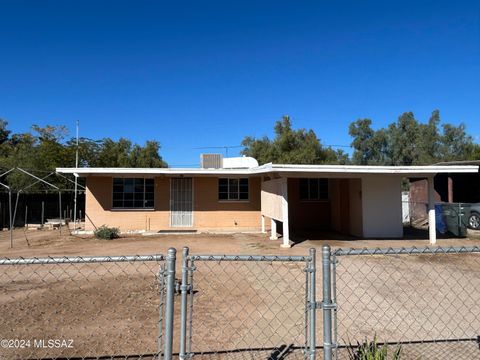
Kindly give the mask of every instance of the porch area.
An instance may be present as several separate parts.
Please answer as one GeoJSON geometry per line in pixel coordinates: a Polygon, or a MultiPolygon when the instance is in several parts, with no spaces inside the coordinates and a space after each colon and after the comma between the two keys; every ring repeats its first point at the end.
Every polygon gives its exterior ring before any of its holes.
{"type": "MultiPolygon", "coordinates": [[[[402,209],[401,186],[403,176],[388,174],[339,176],[335,174],[302,173],[274,178],[263,178],[261,197],[262,231],[266,233],[266,227],[270,221],[271,240],[282,239],[281,247],[287,248],[306,239],[318,238],[325,234],[328,238],[333,233],[348,239],[404,239],[404,232],[402,218],[402,209]]],[[[431,245],[436,242],[435,216],[433,190],[433,177],[428,177],[429,190],[429,240],[431,245]]]]}

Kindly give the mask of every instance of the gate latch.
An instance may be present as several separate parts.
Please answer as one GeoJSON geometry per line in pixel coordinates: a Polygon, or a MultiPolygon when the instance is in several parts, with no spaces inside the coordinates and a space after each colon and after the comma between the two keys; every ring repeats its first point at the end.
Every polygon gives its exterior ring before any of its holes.
{"type": "Polygon", "coordinates": [[[319,301],[321,302],[316,302],[315,307],[317,309],[322,309],[333,310],[337,309],[337,304],[332,302],[328,303],[329,304],[324,304],[323,301],[319,301]]]}

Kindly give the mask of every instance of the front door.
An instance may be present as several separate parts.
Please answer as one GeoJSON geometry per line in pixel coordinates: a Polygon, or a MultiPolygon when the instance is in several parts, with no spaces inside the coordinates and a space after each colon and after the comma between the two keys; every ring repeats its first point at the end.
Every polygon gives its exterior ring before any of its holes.
{"type": "Polygon", "coordinates": [[[171,217],[170,221],[172,227],[189,227],[193,226],[193,178],[171,178],[170,195],[170,209],[171,217]]]}

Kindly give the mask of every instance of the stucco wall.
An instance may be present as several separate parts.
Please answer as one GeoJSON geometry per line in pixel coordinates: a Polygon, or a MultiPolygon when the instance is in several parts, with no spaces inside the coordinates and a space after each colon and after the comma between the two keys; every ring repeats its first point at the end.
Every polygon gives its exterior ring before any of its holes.
{"type": "MultiPolygon", "coordinates": [[[[122,231],[137,230],[161,230],[170,229],[170,213],[169,209],[170,197],[170,179],[165,177],[155,177],[155,210],[112,210],[112,177],[88,177],[86,183],[87,187],[86,194],[86,230],[93,230],[95,226],[105,225],[119,227],[122,231]]],[[[193,180],[194,192],[194,209],[193,228],[202,231],[211,230],[224,231],[233,230],[259,230],[261,222],[260,209],[260,192],[261,180],[258,176],[249,179],[249,200],[240,202],[218,201],[218,179],[214,177],[198,177],[193,180]]]]}
{"type": "Polygon", "coordinates": [[[362,194],[363,236],[366,238],[401,238],[403,235],[401,193],[401,177],[393,175],[385,175],[383,176],[367,176],[362,178],[362,194]]]}
{"type": "Polygon", "coordinates": [[[283,197],[282,190],[282,185],[285,180],[281,178],[282,179],[275,179],[262,182],[261,187],[261,214],[269,218],[274,219],[279,221],[283,221],[283,212],[282,201],[283,197]]]}

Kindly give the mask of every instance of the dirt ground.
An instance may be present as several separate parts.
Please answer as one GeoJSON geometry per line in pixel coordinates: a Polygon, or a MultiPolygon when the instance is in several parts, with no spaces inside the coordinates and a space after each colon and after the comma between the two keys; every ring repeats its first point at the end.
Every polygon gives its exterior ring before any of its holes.
{"type": "MultiPolygon", "coordinates": [[[[165,254],[169,247],[174,247],[180,252],[182,247],[189,246],[191,254],[244,254],[249,255],[260,254],[283,255],[308,255],[308,248],[316,248],[319,252],[323,245],[329,244],[332,248],[345,248],[424,247],[429,246],[426,232],[419,231],[406,233],[406,239],[385,240],[371,239],[345,239],[334,233],[326,233],[312,234],[310,238],[304,237],[290,249],[280,248],[281,240],[270,240],[267,234],[253,233],[245,234],[241,233],[231,234],[165,234],[152,236],[132,235],[123,235],[120,239],[110,240],[102,240],[96,239],[91,235],[68,235],[65,229],[61,235],[58,230],[31,230],[15,229],[13,240],[13,248],[10,248],[9,231],[0,231],[0,258],[60,256],[87,256],[165,254]]],[[[480,232],[471,232],[468,238],[439,238],[436,246],[446,247],[453,246],[480,246],[480,232]]]]}
{"type": "MultiPolygon", "coordinates": [[[[131,355],[145,354],[145,359],[157,351],[159,321],[161,262],[47,265],[13,265],[0,267],[0,339],[39,340],[73,340],[73,347],[24,346],[20,348],[0,348],[0,359],[52,358],[57,357],[131,355]]],[[[480,254],[463,255],[375,256],[339,256],[337,265],[338,343],[345,344],[379,336],[379,341],[405,341],[447,338],[465,339],[476,335],[480,326],[480,254]]],[[[194,263],[192,303],[192,350],[198,359],[304,359],[301,347],[305,345],[306,315],[305,262],[238,262],[198,261],[194,263]]],[[[185,235],[131,236],[109,241],[95,239],[91,236],[60,235],[58,231],[31,231],[15,230],[14,249],[9,249],[9,233],[0,232],[0,258],[154,254],[165,254],[168,248],[188,246],[191,254],[306,255],[312,246],[319,251],[325,243],[335,248],[422,247],[429,245],[424,234],[412,233],[407,240],[343,240],[332,234],[319,234],[316,241],[306,239],[289,249],[279,248],[281,240],[271,241],[266,234],[199,234],[185,235]]],[[[480,351],[474,341],[452,343],[405,345],[403,359],[434,358],[480,359],[480,351]]],[[[478,234],[472,234],[471,239],[438,239],[439,246],[480,246],[478,234]]],[[[176,296],[174,350],[178,351],[180,300],[176,296]]],[[[321,311],[317,312],[317,342],[321,344],[321,311]]],[[[317,278],[317,301],[321,294],[320,272],[317,278]]],[[[346,358],[345,351],[340,351],[339,358],[346,358]]]]}

